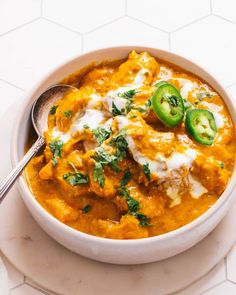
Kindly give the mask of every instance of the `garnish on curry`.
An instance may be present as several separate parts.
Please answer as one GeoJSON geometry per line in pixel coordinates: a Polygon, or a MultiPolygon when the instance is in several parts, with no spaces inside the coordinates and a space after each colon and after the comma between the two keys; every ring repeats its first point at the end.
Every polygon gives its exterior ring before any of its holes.
{"type": "Polygon", "coordinates": [[[138,54],[133,50],[126,61],[117,61],[90,67],[86,70],[68,77],[64,82],[76,86],[77,90],[69,92],[51,108],[48,117],[48,129],[45,133],[46,147],[43,154],[34,158],[27,167],[25,174],[31,191],[42,206],[60,221],[82,232],[102,237],[118,239],[136,239],[159,235],[176,229],[192,221],[202,214],[215,203],[227,186],[234,164],[235,152],[234,129],[227,108],[219,95],[206,83],[194,75],[151,56],[145,52],[138,54]]]}

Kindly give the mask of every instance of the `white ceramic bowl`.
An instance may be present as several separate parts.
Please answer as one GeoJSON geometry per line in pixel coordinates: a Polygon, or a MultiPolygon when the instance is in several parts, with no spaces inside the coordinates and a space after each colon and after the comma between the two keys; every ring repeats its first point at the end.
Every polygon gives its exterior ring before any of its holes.
{"type": "MultiPolygon", "coordinates": [[[[193,246],[214,229],[226,213],[232,203],[234,197],[232,193],[234,186],[232,179],[235,178],[235,168],[233,175],[225,191],[216,203],[204,214],[192,222],[174,231],[162,235],[144,239],[130,240],[116,240],[97,237],[77,231],[62,223],[48,213],[35,199],[31,193],[22,175],[19,180],[19,187],[24,202],[35,219],[39,224],[50,236],[70,250],[86,257],[96,260],[110,263],[123,264],[135,264],[146,263],[161,260],[175,255],[193,246]]],[[[236,112],[233,104],[233,100],[216,79],[204,69],[190,61],[178,55],[165,51],[153,48],[129,46],[96,50],[82,55],[58,67],[45,78],[26,96],[25,101],[18,114],[12,139],[12,159],[13,165],[16,165],[23,156],[28,136],[30,126],[30,112],[33,101],[49,86],[60,81],[67,76],[93,62],[98,63],[105,60],[121,59],[126,57],[133,48],[139,52],[146,51],[156,57],[163,59],[179,66],[197,75],[207,81],[223,98],[229,110],[234,123],[236,122],[236,112]]]]}

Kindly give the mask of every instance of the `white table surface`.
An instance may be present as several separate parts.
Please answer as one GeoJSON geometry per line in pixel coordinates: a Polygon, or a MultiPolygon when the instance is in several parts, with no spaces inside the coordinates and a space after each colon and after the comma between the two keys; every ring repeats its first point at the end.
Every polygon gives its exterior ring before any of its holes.
{"type": "MultiPolygon", "coordinates": [[[[27,91],[47,72],[58,64],[82,52],[100,47],[116,45],[144,45],[158,47],[182,54],[207,68],[220,80],[236,99],[236,76],[235,72],[236,64],[236,0],[106,0],[0,0],[0,117],[13,101],[21,99],[22,94],[27,91]]],[[[224,260],[219,263],[213,270],[200,280],[177,295],[184,295],[205,294],[209,295],[236,294],[236,245],[224,260]]],[[[4,256],[0,254],[8,271],[10,291],[10,295],[36,295],[49,294],[33,284],[11,265],[4,256]]]]}

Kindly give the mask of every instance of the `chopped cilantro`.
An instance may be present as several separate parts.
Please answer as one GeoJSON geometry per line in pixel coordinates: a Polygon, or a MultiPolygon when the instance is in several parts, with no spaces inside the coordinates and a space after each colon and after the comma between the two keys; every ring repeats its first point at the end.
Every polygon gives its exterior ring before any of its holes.
{"type": "Polygon", "coordinates": [[[218,165],[222,168],[220,169],[224,169],[225,166],[223,162],[222,162],[218,165]]]}
{"type": "Polygon", "coordinates": [[[64,143],[60,140],[56,140],[53,142],[49,143],[49,146],[51,151],[53,155],[53,159],[52,160],[53,166],[56,166],[58,162],[58,158],[60,157],[61,159],[61,153],[64,143]]]}
{"type": "Polygon", "coordinates": [[[109,138],[111,134],[111,130],[109,130],[103,127],[98,127],[92,131],[98,143],[98,144],[102,144],[105,140],[109,138]]]}
{"type": "Polygon", "coordinates": [[[138,91],[134,89],[130,89],[132,90],[129,90],[123,93],[119,93],[118,96],[129,100],[135,95],[138,91]]]}
{"type": "Polygon", "coordinates": [[[198,100],[201,101],[204,99],[202,98],[211,98],[213,95],[208,92],[202,92],[204,93],[199,93],[197,96],[198,100]]]}
{"type": "Polygon", "coordinates": [[[102,164],[98,162],[95,163],[95,164],[93,176],[94,181],[99,183],[100,187],[102,187],[103,188],[105,184],[105,180],[103,168],[102,164]]]}
{"type": "Polygon", "coordinates": [[[71,118],[72,114],[72,111],[70,110],[66,111],[64,111],[64,116],[68,118],[71,118]]]}
{"type": "Polygon", "coordinates": [[[117,150],[116,152],[116,156],[120,162],[123,158],[127,157],[126,156],[126,151],[128,147],[128,144],[125,138],[125,132],[122,130],[121,130],[114,136],[112,138],[110,142],[110,144],[115,146],[117,150]]]}
{"type": "Polygon", "coordinates": [[[128,212],[130,214],[137,218],[139,221],[140,226],[148,226],[150,225],[148,221],[149,218],[145,215],[139,212],[136,212],[140,209],[140,205],[139,201],[130,196],[130,194],[128,190],[125,186],[121,186],[121,187],[118,191],[120,195],[125,197],[129,209],[128,212]]]}
{"type": "Polygon", "coordinates": [[[132,178],[132,175],[129,169],[128,168],[125,172],[123,177],[121,181],[121,186],[124,186],[129,183],[129,182],[132,178]]]}
{"type": "Polygon", "coordinates": [[[114,102],[112,102],[112,116],[114,117],[119,115],[123,115],[122,114],[121,110],[118,109],[114,102]]]}
{"type": "Polygon", "coordinates": [[[132,197],[131,197],[129,192],[127,188],[123,186],[119,189],[119,191],[120,195],[125,197],[126,199],[127,204],[129,209],[129,213],[131,213],[131,214],[135,212],[139,209],[140,209],[140,206],[139,201],[138,201],[132,197]]]}
{"type": "Polygon", "coordinates": [[[58,105],[53,105],[50,109],[49,113],[50,115],[54,115],[55,114],[58,107],[58,105]]]}
{"type": "Polygon", "coordinates": [[[136,213],[132,214],[134,216],[138,219],[140,223],[138,223],[142,226],[150,226],[150,224],[148,220],[149,218],[145,215],[141,213],[135,212],[136,213]]]}
{"type": "Polygon", "coordinates": [[[83,208],[81,209],[83,213],[87,213],[91,210],[92,206],[89,204],[87,205],[83,208]]]}
{"type": "Polygon", "coordinates": [[[89,180],[88,176],[81,173],[82,172],[70,173],[70,172],[68,173],[63,175],[63,179],[67,181],[71,186],[76,186],[80,184],[86,184],[90,181],[89,180]]]}
{"type": "Polygon", "coordinates": [[[149,163],[145,163],[147,164],[143,164],[142,167],[143,171],[145,175],[149,182],[150,180],[150,175],[151,175],[149,167],[149,163]]]}
{"type": "Polygon", "coordinates": [[[99,163],[103,166],[105,165],[109,165],[111,168],[113,170],[117,172],[121,171],[120,170],[118,166],[117,167],[118,158],[114,155],[109,154],[106,150],[101,147],[97,149],[95,155],[93,157],[95,161],[99,163]]]}
{"type": "Polygon", "coordinates": [[[85,129],[89,129],[90,128],[88,124],[84,124],[83,127],[85,129]]]}
{"type": "Polygon", "coordinates": [[[142,113],[147,113],[151,107],[152,104],[150,99],[149,99],[144,103],[146,104],[142,107],[136,107],[133,109],[137,110],[142,113]]]}

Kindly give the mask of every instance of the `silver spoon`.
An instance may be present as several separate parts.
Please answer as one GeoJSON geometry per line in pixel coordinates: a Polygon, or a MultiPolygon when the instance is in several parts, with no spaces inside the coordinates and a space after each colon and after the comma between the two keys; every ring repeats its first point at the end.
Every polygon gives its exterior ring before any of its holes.
{"type": "Polygon", "coordinates": [[[49,88],[38,97],[35,101],[32,107],[31,112],[31,119],[35,130],[38,136],[37,140],[14,169],[4,180],[0,182],[0,203],[1,203],[12,186],[18,177],[29,162],[36,154],[39,150],[45,143],[44,133],[47,129],[48,114],[52,105],[61,98],[62,98],[65,93],[70,90],[75,90],[76,88],[69,85],[62,84],[60,85],[55,85],[49,88]]]}

